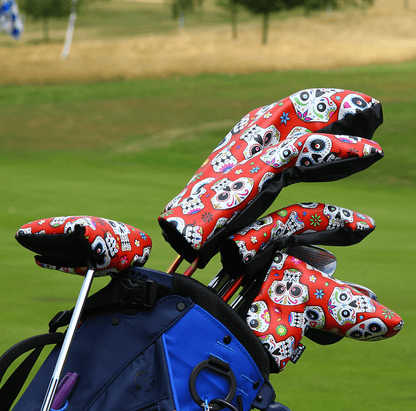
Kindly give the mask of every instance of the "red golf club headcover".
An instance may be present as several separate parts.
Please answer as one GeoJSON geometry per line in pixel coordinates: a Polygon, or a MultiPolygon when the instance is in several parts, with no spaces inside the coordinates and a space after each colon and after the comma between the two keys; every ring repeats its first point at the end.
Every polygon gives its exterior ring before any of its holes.
{"type": "MultiPolygon", "coordinates": [[[[362,93],[334,88],[314,88],[302,90],[272,104],[253,110],[245,115],[226,136],[197,171],[183,191],[165,206],[159,221],[164,237],[177,252],[189,262],[198,258],[198,267],[203,268],[218,250],[221,240],[259,217],[275,199],[282,187],[301,181],[331,181],[342,178],[368,167],[376,158],[372,155],[372,161],[355,168],[350,166],[353,162],[341,163],[337,172],[331,167],[326,167],[329,161],[340,159],[336,148],[332,149],[331,137],[314,140],[302,141],[298,139],[315,132],[337,135],[347,143],[357,142],[357,137],[370,139],[383,120],[381,104],[373,98],[362,93]],[[267,162],[276,168],[296,156],[296,161],[278,170],[264,170],[253,157],[260,153],[264,154],[266,148],[271,148],[274,154],[270,153],[267,162]],[[285,150],[276,150],[278,143],[290,141],[285,150]],[[210,205],[206,199],[215,197],[217,204],[210,205]],[[227,194],[231,194],[231,201],[221,200],[227,194]],[[280,175],[283,170],[292,167],[293,171],[280,175]],[[291,151],[296,143],[299,156],[291,151]],[[242,211],[250,201],[252,205],[249,210],[242,211]],[[255,185],[254,177],[260,177],[255,185]],[[246,168],[240,168],[245,163],[246,168]]],[[[356,157],[357,153],[353,146],[347,157],[356,157]]],[[[379,153],[378,160],[382,155],[378,146],[379,153]]]]}
{"type": "Polygon", "coordinates": [[[276,363],[278,371],[283,371],[289,359],[296,359],[297,349],[305,348],[299,343],[306,329],[311,328],[325,331],[357,340],[366,341],[375,341],[385,339],[393,336],[399,332],[404,323],[400,316],[378,302],[359,292],[351,286],[324,274],[296,258],[277,251],[275,259],[270,268],[258,294],[248,311],[246,320],[248,325],[259,338],[276,363]]]}
{"type": "Polygon", "coordinates": [[[238,163],[251,157],[263,149],[289,138],[307,133],[318,132],[332,134],[344,134],[371,139],[374,132],[383,120],[381,104],[375,99],[365,94],[353,91],[331,88],[312,88],[299,91],[277,102],[252,110],[241,119],[213,151],[208,158],[196,172],[194,178],[200,176],[208,168],[220,173],[225,172],[238,163]]]}
{"type": "Polygon", "coordinates": [[[190,262],[198,258],[198,267],[202,269],[219,250],[221,241],[229,235],[236,232],[264,213],[284,187],[299,182],[335,181],[365,169],[383,157],[383,152],[376,142],[361,138],[342,135],[318,134],[308,133],[293,137],[263,150],[252,157],[237,164],[225,173],[218,173],[210,169],[205,169],[203,174],[192,180],[183,191],[165,207],[165,211],[158,219],[165,238],[180,255],[190,262]]]}
{"type": "Polygon", "coordinates": [[[133,264],[141,266],[145,264],[151,251],[152,242],[150,237],[142,231],[127,224],[103,218],[87,216],[67,216],[38,220],[24,225],[16,232],[16,239],[20,244],[39,255],[35,256],[36,263],[41,267],[54,269],[74,274],[85,275],[88,267],[95,268],[95,276],[103,276],[112,273],[118,273],[133,264]]]}
{"type": "Polygon", "coordinates": [[[297,204],[282,208],[263,217],[252,223],[221,243],[221,260],[224,268],[229,274],[238,276],[244,273],[249,280],[255,275],[259,276],[263,270],[267,270],[276,251],[292,246],[310,245],[348,246],[358,243],[375,229],[375,222],[371,217],[345,208],[327,204],[310,202],[297,204]]]}

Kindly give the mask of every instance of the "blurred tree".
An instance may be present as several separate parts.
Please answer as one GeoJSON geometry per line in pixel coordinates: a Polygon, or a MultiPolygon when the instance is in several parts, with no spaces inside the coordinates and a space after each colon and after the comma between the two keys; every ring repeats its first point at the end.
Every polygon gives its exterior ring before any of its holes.
{"type": "Polygon", "coordinates": [[[184,16],[187,12],[193,12],[194,10],[194,0],[168,0],[169,5],[170,4],[172,12],[172,18],[177,19],[184,16]]]}
{"type": "Polygon", "coordinates": [[[49,19],[64,19],[68,18],[71,12],[72,4],[72,0],[19,0],[19,8],[21,9],[22,13],[34,19],[35,21],[42,20],[43,32],[43,42],[50,42],[49,33],[49,19]]]}
{"type": "Polygon", "coordinates": [[[232,35],[233,39],[237,39],[237,10],[238,12],[237,0],[216,0],[216,4],[227,9],[229,11],[231,19],[232,31],[232,35]]]}
{"type": "Polygon", "coordinates": [[[312,11],[316,10],[335,9],[341,6],[345,6],[349,5],[362,7],[364,11],[369,6],[373,4],[375,0],[233,0],[237,3],[242,5],[254,14],[263,14],[263,25],[262,40],[263,44],[267,44],[267,39],[270,15],[275,12],[297,8],[304,8],[305,15],[309,15],[312,11]]]}
{"type": "Polygon", "coordinates": [[[254,14],[263,14],[263,21],[262,40],[263,44],[267,44],[267,38],[269,26],[270,13],[278,12],[288,8],[296,7],[303,1],[301,0],[240,0],[235,0],[236,3],[240,4],[254,14]]]}

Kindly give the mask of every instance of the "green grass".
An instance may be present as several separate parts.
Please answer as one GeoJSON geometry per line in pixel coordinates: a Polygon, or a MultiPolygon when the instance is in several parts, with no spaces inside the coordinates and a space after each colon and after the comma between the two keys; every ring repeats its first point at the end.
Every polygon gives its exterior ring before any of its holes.
{"type": "MultiPolygon", "coordinates": [[[[297,365],[290,364],[283,373],[272,378],[278,400],[295,410],[324,410],[339,411],[354,408],[380,411],[394,409],[412,411],[416,406],[414,362],[416,353],[414,343],[416,322],[414,297],[416,290],[414,275],[416,259],[414,204],[416,199],[415,150],[415,135],[416,63],[315,72],[301,71],[247,75],[208,75],[185,78],[44,86],[9,86],[0,89],[0,144],[1,199],[0,204],[0,259],[3,265],[0,292],[0,353],[22,338],[47,331],[47,323],[56,312],[73,306],[81,284],[78,277],[38,268],[33,262],[31,253],[19,246],[13,237],[16,230],[26,222],[50,216],[88,214],[116,219],[140,228],[151,236],[154,244],[148,267],[165,270],[176,255],[160,235],[157,218],[164,205],[180,192],[191,176],[215,146],[241,117],[254,108],[277,100],[305,87],[334,87],[358,90],[377,98],[383,103],[385,122],[374,136],[385,151],[385,158],[360,174],[338,182],[299,184],[284,189],[275,202],[273,210],[296,202],[315,201],[332,203],[371,215],[377,221],[377,230],[360,244],[343,248],[331,248],[338,258],[337,277],[362,284],[374,290],[382,303],[403,316],[406,326],[394,339],[375,343],[364,343],[344,340],[333,346],[318,346],[305,339],[307,350],[297,365]],[[141,152],[134,149],[138,140],[146,147],[141,152]]],[[[193,276],[205,283],[217,272],[220,265],[218,256],[205,268],[193,276]]],[[[102,287],[109,280],[95,279],[94,290],[102,287]]]]}

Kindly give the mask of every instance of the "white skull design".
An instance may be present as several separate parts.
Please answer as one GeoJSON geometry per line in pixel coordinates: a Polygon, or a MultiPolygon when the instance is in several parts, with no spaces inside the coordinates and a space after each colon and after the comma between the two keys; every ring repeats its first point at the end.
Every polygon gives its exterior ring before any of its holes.
{"type": "Polygon", "coordinates": [[[377,318],[371,318],[357,324],[351,328],[345,333],[347,337],[359,340],[370,340],[374,341],[383,339],[383,336],[388,330],[387,326],[385,325],[383,321],[377,318]]]}
{"type": "Polygon", "coordinates": [[[251,329],[258,332],[264,333],[269,328],[270,324],[270,314],[266,302],[262,301],[257,301],[252,304],[247,314],[246,322],[251,329]]]}
{"type": "Polygon", "coordinates": [[[138,255],[136,254],[133,259],[133,262],[135,266],[142,266],[146,263],[148,259],[150,254],[151,248],[150,246],[143,248],[143,252],[142,255],[138,255]]]}
{"type": "Polygon", "coordinates": [[[297,159],[296,164],[298,166],[310,166],[318,164],[326,161],[327,156],[331,153],[332,143],[331,139],[329,137],[321,135],[313,134],[307,138],[303,146],[302,150],[297,159]]]}
{"type": "Polygon", "coordinates": [[[302,273],[296,269],[284,270],[283,280],[279,281],[277,280],[272,283],[268,291],[268,295],[273,302],[277,304],[288,305],[297,305],[305,303],[309,298],[308,287],[305,285],[299,282],[302,273]]]}
{"type": "Polygon", "coordinates": [[[236,206],[242,202],[248,197],[252,190],[254,185],[254,180],[250,178],[242,177],[234,181],[232,181],[227,178],[221,180],[212,185],[212,189],[217,193],[212,199],[211,197],[211,202],[214,208],[223,210],[232,208],[236,206]]]}
{"type": "Polygon", "coordinates": [[[245,263],[248,263],[256,254],[257,253],[253,250],[248,250],[245,242],[243,241],[236,241],[236,243],[239,249],[239,253],[242,257],[242,261],[245,263]]]}
{"type": "Polygon", "coordinates": [[[370,298],[362,295],[354,295],[348,287],[335,287],[328,301],[328,310],[332,317],[341,325],[351,325],[356,323],[357,313],[364,312],[375,312],[375,306],[370,298]]]}
{"type": "Polygon", "coordinates": [[[221,151],[214,157],[210,163],[212,165],[214,172],[219,173],[225,173],[227,172],[238,163],[236,157],[232,154],[230,150],[236,142],[232,142],[229,146],[225,148],[221,151]]]}
{"type": "MultiPolygon", "coordinates": [[[[103,259],[102,263],[99,263],[95,262],[97,268],[103,268],[107,267],[110,263],[111,262],[111,258],[109,250],[107,246],[107,242],[101,236],[97,236],[91,245],[91,247],[92,251],[103,259]]],[[[111,243],[110,238],[108,242],[111,246],[111,243]]]]}
{"type": "Polygon", "coordinates": [[[243,152],[243,154],[246,159],[251,157],[261,151],[262,149],[271,145],[277,144],[280,138],[280,133],[273,124],[267,128],[263,128],[257,125],[254,125],[244,132],[240,138],[245,141],[247,145],[243,152]]]}
{"type": "Polygon", "coordinates": [[[323,212],[325,216],[329,219],[327,230],[336,229],[340,227],[344,227],[345,223],[352,223],[354,219],[353,211],[333,205],[325,204],[323,212]]]}
{"type": "Polygon", "coordinates": [[[53,220],[48,224],[53,227],[57,227],[61,225],[65,222],[68,217],[69,216],[60,216],[62,217],[57,217],[53,218],[53,220]]]}
{"type": "Polygon", "coordinates": [[[113,228],[114,233],[120,237],[121,243],[121,247],[122,251],[129,251],[131,250],[131,246],[128,234],[130,234],[130,231],[127,226],[123,223],[110,220],[106,220],[113,228]]]}
{"type": "Polygon", "coordinates": [[[289,325],[293,327],[300,328],[304,328],[305,321],[304,314],[303,312],[290,312],[288,319],[289,325]]]}
{"type": "Polygon", "coordinates": [[[325,314],[323,309],[319,306],[307,306],[305,309],[304,313],[306,322],[306,326],[310,327],[311,328],[322,329],[325,325],[325,314]]]}
{"type": "Polygon", "coordinates": [[[270,269],[281,270],[283,267],[288,256],[287,254],[277,251],[276,253],[271,266],[270,269]]]}
{"type": "Polygon", "coordinates": [[[184,215],[194,214],[204,209],[204,205],[201,200],[201,196],[206,193],[205,185],[215,180],[215,178],[206,178],[193,186],[189,195],[185,197],[182,201],[177,204],[182,207],[182,211],[184,215]]]}
{"type": "Polygon", "coordinates": [[[96,230],[96,225],[94,221],[90,218],[86,217],[82,217],[73,221],[67,222],[64,227],[64,232],[69,234],[70,233],[74,232],[76,226],[86,227],[90,227],[91,229],[96,230]]]}
{"type": "Polygon", "coordinates": [[[293,355],[294,349],[295,337],[291,336],[281,342],[277,342],[271,333],[266,335],[258,337],[263,345],[277,361],[280,366],[280,362],[287,358],[289,358],[293,355]]]}
{"type": "Polygon", "coordinates": [[[173,225],[183,236],[192,246],[195,249],[199,249],[201,245],[202,241],[203,229],[201,226],[191,224],[185,225],[185,221],[179,217],[172,217],[165,220],[173,225]]]}
{"type": "Polygon", "coordinates": [[[263,162],[275,168],[278,168],[290,162],[291,159],[295,157],[299,154],[298,150],[293,143],[295,140],[284,140],[284,141],[268,149],[260,158],[263,162]]]}
{"type": "Polygon", "coordinates": [[[320,88],[316,89],[308,89],[300,91],[289,97],[292,102],[298,117],[306,122],[328,122],[337,109],[337,106],[335,102],[331,100],[331,95],[344,90],[336,89],[331,89],[320,88]]]}
{"type": "Polygon", "coordinates": [[[188,243],[190,243],[192,247],[196,250],[198,250],[201,246],[203,233],[203,229],[201,226],[189,224],[185,228],[183,234],[188,243]]]}
{"type": "Polygon", "coordinates": [[[373,104],[372,102],[368,103],[362,97],[354,93],[352,93],[345,96],[341,103],[338,115],[338,120],[342,119],[347,116],[351,116],[372,106],[373,104]]]}
{"type": "Polygon", "coordinates": [[[285,224],[279,220],[276,221],[276,225],[272,228],[271,233],[271,239],[285,238],[291,235],[304,228],[305,224],[300,218],[297,212],[293,210],[290,215],[285,224]]]}

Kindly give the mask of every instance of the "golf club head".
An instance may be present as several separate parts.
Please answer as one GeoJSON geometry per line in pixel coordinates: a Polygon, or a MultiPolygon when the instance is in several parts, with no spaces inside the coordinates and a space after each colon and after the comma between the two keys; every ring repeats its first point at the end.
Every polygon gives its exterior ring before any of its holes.
{"type": "Polygon", "coordinates": [[[327,250],[323,248],[317,246],[311,245],[302,245],[300,246],[294,246],[288,247],[282,251],[287,254],[297,258],[312,266],[318,270],[331,277],[332,277],[337,267],[337,260],[334,254],[327,250]]]}
{"type": "Polygon", "coordinates": [[[22,226],[17,232],[15,238],[21,245],[38,254],[35,258],[36,263],[41,267],[53,269],[73,274],[85,275],[88,268],[94,267],[95,276],[101,276],[119,273],[133,264],[141,266],[145,264],[150,254],[152,243],[151,238],[142,231],[129,225],[116,221],[98,217],[86,216],[67,216],[61,217],[48,218],[31,222],[22,226]]]}

